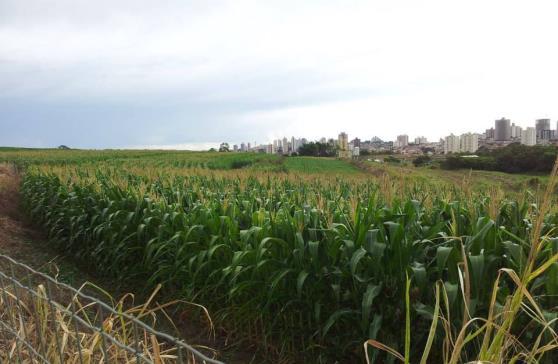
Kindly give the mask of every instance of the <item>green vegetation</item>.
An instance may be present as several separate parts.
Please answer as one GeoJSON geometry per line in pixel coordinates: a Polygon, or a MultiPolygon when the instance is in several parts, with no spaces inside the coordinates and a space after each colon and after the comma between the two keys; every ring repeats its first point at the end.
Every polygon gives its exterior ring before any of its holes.
{"type": "Polygon", "coordinates": [[[298,154],[302,156],[323,157],[336,157],[337,149],[335,145],[331,143],[310,142],[305,144],[298,149],[298,154]]]}
{"type": "Polygon", "coordinates": [[[512,174],[494,171],[464,169],[454,170],[446,170],[439,167],[438,160],[433,158],[432,164],[416,167],[410,163],[387,163],[365,162],[361,161],[356,163],[360,169],[376,176],[380,176],[384,174],[388,175],[393,178],[405,178],[426,183],[443,184],[449,184],[466,190],[471,189],[477,192],[487,191],[494,188],[503,190],[511,197],[518,200],[527,190],[536,191],[544,189],[548,179],[547,175],[525,173],[521,174],[516,173],[512,174]]]}
{"type": "Polygon", "coordinates": [[[34,165],[43,166],[98,166],[102,163],[108,167],[122,166],[142,168],[174,168],[220,170],[245,169],[252,169],[260,171],[283,172],[328,172],[341,173],[358,171],[350,163],[332,158],[318,158],[293,157],[289,158],[280,156],[257,153],[203,152],[173,151],[141,150],[128,151],[124,150],[105,150],[99,151],[79,150],[41,149],[23,149],[7,148],[0,151],[0,163],[14,163],[22,167],[34,165]]]}
{"type": "Polygon", "coordinates": [[[320,173],[341,174],[350,174],[359,173],[359,170],[354,166],[343,160],[325,158],[303,157],[291,157],[285,159],[285,166],[288,171],[307,173],[320,173]]]}
{"type": "Polygon", "coordinates": [[[551,171],[558,154],[558,149],[554,146],[542,147],[544,146],[526,146],[518,144],[512,144],[506,147],[492,151],[486,151],[480,150],[477,152],[478,158],[470,158],[459,156],[450,156],[440,165],[445,169],[451,170],[458,169],[468,169],[498,171],[510,173],[530,173],[528,172],[548,173],[551,171]]]}
{"type": "Polygon", "coordinates": [[[426,155],[423,155],[419,156],[413,160],[413,165],[416,167],[424,166],[425,165],[429,165],[432,163],[432,159],[430,156],[426,155]]]}
{"type": "MultiPolygon", "coordinates": [[[[248,155],[250,166],[234,170],[235,153],[193,153],[187,158],[203,160],[205,167],[215,162],[215,154],[226,158],[219,169],[187,167],[183,153],[168,152],[150,156],[108,159],[98,162],[79,160],[70,163],[53,163],[48,152],[28,165],[21,190],[28,215],[50,233],[54,246],[84,262],[102,274],[128,282],[139,282],[147,291],[161,283],[166,294],[207,306],[216,322],[237,335],[253,341],[259,348],[290,358],[311,362],[389,362],[394,358],[371,347],[380,342],[402,353],[408,362],[419,362],[427,352],[427,363],[465,363],[480,357],[492,360],[496,351],[506,360],[528,348],[533,348],[540,333],[545,332],[538,346],[558,344],[555,334],[558,302],[558,245],[555,232],[558,222],[556,199],[551,183],[545,196],[537,188],[512,191],[492,185],[487,188],[473,188],[471,178],[457,181],[441,178],[442,171],[398,165],[365,164],[354,166],[338,160],[296,157],[283,159],[261,155],[248,155]],[[293,173],[275,173],[274,162],[293,173]],[[527,277],[520,286],[513,275],[501,272],[516,272],[516,276],[527,277]],[[474,317],[491,318],[491,327],[474,317]],[[365,354],[361,349],[364,342],[370,343],[365,354]],[[529,301],[519,287],[529,291],[529,301]],[[441,350],[424,350],[431,345],[441,350]],[[450,346],[456,354],[447,355],[450,346]],[[440,318],[440,327],[432,325],[440,318]]],[[[543,351],[535,356],[539,363],[552,362],[553,356],[543,351]]]]}
{"type": "Polygon", "coordinates": [[[402,159],[397,158],[391,155],[388,155],[388,156],[384,158],[384,162],[388,163],[397,164],[402,162],[402,159]]]}
{"type": "Polygon", "coordinates": [[[274,155],[247,153],[190,152],[186,151],[168,151],[146,150],[129,151],[125,150],[104,150],[100,151],[55,149],[47,150],[30,149],[28,150],[14,150],[0,151],[0,162],[12,162],[23,166],[32,165],[51,165],[55,166],[66,165],[93,165],[106,162],[112,165],[135,165],[141,167],[147,166],[158,167],[192,168],[224,170],[229,169],[236,169],[259,164],[274,163],[281,158],[274,155]]]}

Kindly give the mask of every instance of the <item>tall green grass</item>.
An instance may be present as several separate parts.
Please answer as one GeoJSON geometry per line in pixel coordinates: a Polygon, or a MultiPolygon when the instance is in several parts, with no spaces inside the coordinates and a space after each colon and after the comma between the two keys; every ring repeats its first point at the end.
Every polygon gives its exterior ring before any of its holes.
{"type": "Polygon", "coordinates": [[[285,166],[287,170],[299,173],[318,173],[341,174],[353,174],[361,172],[354,166],[344,160],[328,158],[306,157],[290,157],[285,160],[285,166]]]}

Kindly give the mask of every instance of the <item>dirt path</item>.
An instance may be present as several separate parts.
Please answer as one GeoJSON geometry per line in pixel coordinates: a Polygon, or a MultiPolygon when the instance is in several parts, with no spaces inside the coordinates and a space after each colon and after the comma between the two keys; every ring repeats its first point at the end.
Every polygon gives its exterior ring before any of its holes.
{"type": "Polygon", "coordinates": [[[0,165],[0,253],[7,255],[34,268],[43,269],[60,261],[60,257],[53,253],[46,250],[46,240],[42,234],[25,223],[24,217],[19,208],[20,204],[18,190],[20,181],[18,176],[10,166],[0,165]]]}
{"type": "Polygon", "coordinates": [[[72,261],[53,250],[44,234],[29,223],[21,209],[19,192],[20,178],[11,166],[0,164],[0,254],[4,254],[35,269],[55,277],[60,281],[79,288],[86,281],[98,283],[96,279],[89,273],[80,268],[72,261]]]}
{"type": "MultiPolygon", "coordinates": [[[[56,277],[58,280],[79,288],[84,282],[91,282],[104,289],[116,298],[123,296],[126,292],[133,292],[134,288],[118,286],[113,282],[97,277],[91,272],[86,271],[69,258],[57,253],[49,244],[47,237],[40,231],[31,225],[21,210],[19,192],[20,178],[12,167],[0,164],[0,253],[8,256],[35,269],[56,277]]],[[[180,315],[175,322],[180,329],[181,335],[185,341],[199,347],[215,348],[219,352],[218,359],[230,363],[254,363],[277,362],[254,354],[255,348],[250,345],[239,343],[234,345],[222,329],[216,327],[216,336],[210,340],[204,318],[196,321],[187,323],[181,322],[180,315]]],[[[141,296],[137,295],[137,301],[141,301],[141,296]]]]}

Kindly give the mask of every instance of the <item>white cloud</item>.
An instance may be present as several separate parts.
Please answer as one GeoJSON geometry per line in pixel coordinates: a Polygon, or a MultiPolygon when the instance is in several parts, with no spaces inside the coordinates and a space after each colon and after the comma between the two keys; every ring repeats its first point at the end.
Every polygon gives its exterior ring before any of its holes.
{"type": "Polygon", "coordinates": [[[206,151],[212,148],[218,149],[220,145],[219,141],[213,143],[209,142],[207,143],[192,143],[170,144],[163,144],[145,145],[125,146],[119,148],[126,148],[146,150],[177,150],[200,151],[206,151]]]}
{"type": "MultiPolygon", "coordinates": [[[[437,138],[450,132],[479,131],[491,126],[495,117],[506,116],[524,125],[532,124],[537,116],[557,118],[558,50],[555,45],[557,3],[553,1],[479,0],[460,2],[443,0],[339,1],[168,1],[67,1],[3,1],[0,5],[0,75],[0,97],[37,97],[61,103],[142,98],[143,103],[152,95],[154,104],[165,94],[199,103],[211,110],[229,110],[224,104],[235,103],[243,107],[217,121],[224,140],[231,132],[231,119],[252,126],[259,134],[246,137],[262,139],[280,134],[307,136],[334,135],[342,129],[366,138],[375,135],[390,138],[404,132],[437,138]]],[[[178,104],[176,113],[188,115],[190,111],[178,104]]],[[[192,127],[207,127],[203,122],[192,127]]]]}

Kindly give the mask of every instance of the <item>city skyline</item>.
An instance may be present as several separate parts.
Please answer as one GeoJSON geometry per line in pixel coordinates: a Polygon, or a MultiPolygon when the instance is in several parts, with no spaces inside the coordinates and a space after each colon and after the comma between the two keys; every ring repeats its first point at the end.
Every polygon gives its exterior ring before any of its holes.
{"type": "MultiPolygon", "coordinates": [[[[248,143],[261,145],[272,144],[273,140],[280,139],[284,137],[290,138],[294,137],[295,133],[287,133],[285,134],[273,134],[279,137],[269,140],[266,138],[260,138],[260,142],[256,139],[251,141],[241,138],[237,141],[223,139],[213,141],[191,142],[186,141],[169,144],[139,144],[123,145],[119,144],[107,147],[99,146],[86,146],[83,148],[98,149],[137,149],[186,150],[200,151],[212,149],[216,149],[223,142],[228,142],[231,146],[235,144],[248,143]]],[[[483,130],[488,124],[481,124],[477,122],[475,124],[479,124],[478,128],[474,130],[469,127],[463,126],[454,129],[448,128],[449,131],[445,133],[429,133],[426,131],[416,134],[409,133],[402,130],[393,137],[385,137],[386,133],[382,133],[381,128],[373,128],[378,134],[372,134],[358,135],[348,130],[350,129],[343,129],[350,135],[355,135],[363,140],[369,140],[373,138],[379,138],[386,142],[396,142],[398,137],[404,135],[408,136],[410,145],[416,138],[426,138],[430,143],[439,141],[452,134],[459,135],[471,133],[483,134],[483,130]],[[424,135],[440,135],[437,137],[430,137],[424,135]]],[[[493,120],[492,124],[503,118],[504,119],[510,120],[510,124],[514,124],[524,130],[528,127],[536,128],[537,122],[541,120],[547,120],[551,130],[558,130],[558,118],[546,117],[537,117],[530,122],[518,122],[512,118],[505,116],[493,120]]],[[[303,138],[309,141],[318,141],[323,138],[328,139],[336,139],[339,130],[331,135],[327,135],[316,133],[311,136],[299,134],[298,138],[303,138]]],[[[4,143],[0,143],[0,146],[12,147],[53,148],[59,145],[65,145],[70,143],[56,143],[49,145],[25,145],[4,143]]],[[[6,120],[0,119],[0,128],[6,120]]],[[[83,146],[77,145],[71,145],[76,148],[80,148],[83,146]]],[[[494,125],[490,125],[488,129],[496,127],[494,125]]],[[[538,138],[538,130],[536,134],[538,138]]],[[[0,134],[0,142],[2,139],[0,134]]]]}
{"type": "MultiPolygon", "coordinates": [[[[265,143],[254,142],[254,144],[243,142],[239,145],[235,144],[229,150],[236,152],[256,152],[272,154],[292,155],[298,153],[300,148],[312,142],[326,144],[335,148],[337,157],[346,159],[360,156],[362,152],[391,152],[406,154],[442,154],[467,153],[472,156],[481,148],[488,150],[495,150],[516,143],[527,146],[544,145],[551,145],[558,146],[558,120],[554,130],[551,119],[536,119],[533,126],[522,127],[509,119],[502,117],[494,121],[494,125],[483,132],[468,132],[456,135],[452,133],[435,141],[422,136],[416,136],[413,141],[408,134],[401,134],[393,141],[383,140],[376,136],[369,139],[357,135],[350,138],[345,131],[339,132],[337,139],[329,137],[323,137],[314,140],[292,136],[289,138],[285,137],[265,143]]],[[[314,146],[309,146],[304,153],[314,153],[309,150],[317,151],[314,146]]],[[[226,143],[219,146],[219,151],[227,150],[226,143]]]]}
{"type": "MultiPolygon", "coordinates": [[[[462,133],[456,133],[452,132],[439,138],[430,139],[421,135],[414,136],[407,133],[402,133],[391,139],[386,139],[380,138],[383,142],[393,142],[396,147],[406,146],[410,144],[427,144],[436,143],[443,140],[446,140],[448,136],[472,135],[483,136],[491,129],[494,134],[491,138],[495,141],[510,141],[514,140],[529,145],[534,145],[538,139],[545,139],[545,137],[539,134],[538,128],[544,130],[553,132],[547,139],[558,139],[558,119],[554,123],[552,119],[544,118],[540,119],[536,119],[529,125],[520,125],[511,119],[504,117],[493,120],[493,125],[483,131],[470,131],[462,133]],[[530,131],[530,129],[537,130],[534,134],[535,143],[526,143],[522,137],[521,132],[530,131]],[[509,130],[499,138],[497,135],[499,123],[509,130]]],[[[276,141],[296,139],[311,142],[325,142],[329,140],[335,140],[339,136],[324,136],[314,139],[303,136],[284,137],[260,143],[254,140],[253,147],[271,144],[275,145],[276,141]]],[[[363,141],[369,141],[379,136],[375,135],[368,137],[353,134],[349,139],[357,138],[363,141]]],[[[470,146],[472,142],[469,140],[465,143],[470,146]]],[[[230,143],[239,145],[246,142],[230,143]]],[[[341,131],[341,133],[351,135],[345,131],[341,131]]],[[[469,151],[473,148],[467,147],[465,149],[469,151]]],[[[528,140],[532,140],[531,135],[528,140]]]]}

